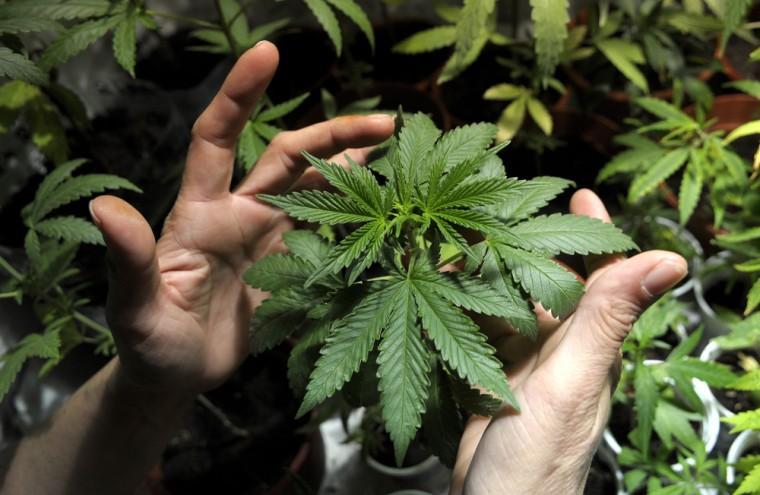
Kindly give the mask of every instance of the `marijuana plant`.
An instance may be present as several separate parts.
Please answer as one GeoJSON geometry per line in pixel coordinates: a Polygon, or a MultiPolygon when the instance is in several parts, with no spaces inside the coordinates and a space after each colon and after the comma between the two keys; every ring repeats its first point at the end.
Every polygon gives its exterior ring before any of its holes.
{"type": "Polygon", "coordinates": [[[78,293],[87,285],[75,280],[79,272],[73,265],[80,243],[105,244],[97,227],[87,220],[71,215],[50,215],[56,210],[75,201],[106,190],[122,189],[140,192],[138,188],[125,179],[105,174],[71,175],[84,164],[85,160],[74,160],[60,165],[46,176],[38,187],[33,201],[22,210],[22,217],[28,229],[25,239],[26,265],[21,271],[0,256],[0,266],[7,276],[0,279],[0,298],[12,298],[20,305],[26,302],[31,303],[43,329],[27,336],[0,357],[0,400],[4,397],[27,359],[44,357],[47,361],[41,372],[46,373],[73,348],[81,343],[91,344],[99,354],[114,354],[115,348],[110,331],[80,311],[89,301],[78,293]]]}
{"type": "MultiPolygon", "coordinates": [[[[272,294],[255,312],[251,342],[254,354],[270,348],[295,332],[299,339],[290,357],[290,374],[296,390],[305,390],[300,416],[340,390],[358,371],[370,384],[376,377],[382,416],[400,464],[426,413],[440,419],[424,423],[426,429],[440,428],[441,438],[451,438],[443,422],[459,418],[457,404],[466,411],[484,412],[484,404],[497,400],[519,409],[498,359],[468,312],[502,317],[517,330],[536,337],[537,324],[530,300],[537,301],[559,318],[569,315],[583,292],[583,283],[550,258],[560,253],[607,253],[635,249],[635,244],[617,228],[594,219],[572,215],[532,216],[571,184],[566,180],[546,176],[524,181],[506,177],[498,153],[507,143],[490,147],[497,129],[489,123],[464,126],[443,135],[426,115],[417,114],[405,119],[398,116],[396,133],[387,146],[385,155],[364,168],[350,161],[348,169],[304,153],[308,160],[339,193],[328,191],[300,191],[281,196],[262,195],[258,198],[283,209],[294,218],[336,228],[336,242],[309,231],[293,231],[282,236],[291,253],[270,255],[254,264],[244,277],[249,284],[272,294]],[[460,272],[441,272],[442,268],[463,260],[460,272]]],[[[458,438],[448,444],[456,448],[458,438]]]]}
{"type": "MultiPolygon", "coordinates": [[[[745,494],[756,494],[760,493],[760,456],[754,454],[749,454],[739,460],[736,467],[741,472],[745,473],[744,477],[734,493],[734,495],[745,494]]],[[[741,412],[733,416],[724,418],[724,422],[734,425],[730,433],[736,433],[747,430],[760,431],[760,409],[741,412]]],[[[757,393],[760,389],[760,369],[754,369],[739,377],[736,381],[731,384],[731,388],[737,390],[757,393]]]]}
{"type": "Polygon", "coordinates": [[[710,130],[714,122],[707,119],[704,112],[699,112],[695,119],[671,104],[658,99],[646,97],[635,100],[638,107],[660,119],[647,125],[642,125],[634,132],[618,136],[616,141],[630,148],[615,156],[598,174],[597,181],[605,181],[616,175],[633,176],[628,193],[628,201],[634,202],[649,194],[678,171],[683,169],[678,195],[678,208],[681,225],[686,224],[699,204],[704,188],[708,192],[716,226],[721,225],[727,208],[732,205],[741,206],[742,195],[749,183],[749,165],[729,146],[735,139],[750,134],[752,129],[742,126],[724,138],[722,131],[710,130]],[[651,139],[647,134],[653,134],[656,139],[651,139]]]}

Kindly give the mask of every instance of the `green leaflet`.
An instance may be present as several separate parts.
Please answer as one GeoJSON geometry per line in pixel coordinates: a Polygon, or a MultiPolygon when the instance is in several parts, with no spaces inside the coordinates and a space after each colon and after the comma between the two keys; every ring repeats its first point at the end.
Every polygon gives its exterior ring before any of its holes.
{"type": "Polygon", "coordinates": [[[563,318],[573,311],[584,291],[583,284],[573,275],[556,263],[544,257],[499,243],[493,243],[494,247],[510,271],[514,279],[535,299],[559,318],[563,318]]]}
{"type": "Polygon", "coordinates": [[[640,363],[635,370],[634,382],[635,392],[635,406],[637,425],[635,432],[638,438],[638,445],[642,451],[648,456],[651,436],[653,428],[659,395],[659,390],[652,374],[651,368],[640,363]]]}
{"type": "Polygon", "coordinates": [[[47,47],[40,58],[39,63],[40,68],[47,71],[66,62],[75,55],[84,50],[97,40],[119,24],[121,17],[117,16],[113,16],[89,21],[79,24],[60,35],[54,42],[47,47]]]}
{"type": "Polygon", "coordinates": [[[488,210],[504,221],[516,221],[528,217],[546,205],[573,183],[569,180],[553,177],[537,177],[527,181],[519,180],[512,189],[512,197],[500,204],[488,210]]]}
{"type": "Polygon", "coordinates": [[[395,301],[393,295],[398,286],[392,286],[366,295],[351,314],[341,320],[333,329],[324,346],[321,350],[321,354],[310,377],[305,396],[298,413],[300,417],[340,389],[366,360],[368,355],[386,324],[395,301]]]}
{"type": "Polygon", "coordinates": [[[405,39],[398,43],[393,47],[393,51],[410,55],[428,52],[440,49],[454,44],[456,40],[456,30],[455,26],[438,26],[436,27],[421,31],[405,39]]]}
{"type": "Polygon", "coordinates": [[[135,76],[134,70],[136,61],[136,32],[137,14],[131,9],[123,18],[114,31],[113,40],[113,49],[114,55],[118,63],[134,78],[135,76]]]}
{"type": "Polygon", "coordinates": [[[649,90],[646,78],[637,66],[644,63],[644,56],[640,47],[630,42],[620,39],[606,39],[597,42],[597,46],[609,61],[635,85],[642,90],[646,92],[649,90]]]}
{"type": "Polygon", "coordinates": [[[431,374],[430,392],[427,400],[426,409],[423,419],[423,432],[426,443],[434,454],[448,467],[453,468],[458,452],[460,440],[464,430],[464,423],[459,413],[448,376],[439,365],[435,368],[431,374]]]}
{"type": "Polygon", "coordinates": [[[244,274],[243,279],[250,286],[270,292],[291,287],[302,287],[313,271],[314,265],[295,256],[282,254],[273,254],[258,261],[244,274]]]}
{"type": "Polygon", "coordinates": [[[428,351],[423,343],[420,329],[417,323],[417,312],[414,298],[408,283],[402,283],[393,298],[393,307],[379,348],[378,365],[379,388],[381,395],[382,412],[386,428],[394,444],[397,465],[401,465],[409,445],[414,438],[421,424],[421,416],[424,412],[430,386],[429,377],[430,372],[428,351]]]}
{"type": "Polygon", "coordinates": [[[538,216],[513,226],[508,229],[509,236],[505,238],[506,242],[516,247],[556,255],[561,253],[574,254],[585,254],[608,252],[612,251],[623,252],[637,248],[636,244],[618,228],[613,225],[599,220],[584,216],[564,214],[555,214],[548,216],[538,216]]]}
{"type": "Polygon", "coordinates": [[[33,62],[24,55],[13,51],[6,47],[0,47],[0,76],[6,77],[10,79],[21,80],[32,84],[41,85],[45,85],[48,80],[47,75],[33,62]]]}
{"type": "Polygon", "coordinates": [[[359,205],[348,200],[344,197],[331,192],[321,191],[302,191],[292,193],[286,196],[259,195],[258,198],[281,208],[297,219],[329,225],[366,222],[373,220],[374,216],[359,205]]]}
{"type": "Polygon", "coordinates": [[[510,303],[503,305],[503,316],[508,323],[517,330],[533,338],[538,336],[537,318],[529,303],[517,287],[511,277],[505,270],[496,253],[490,247],[485,254],[481,269],[482,277],[510,303]]]}
{"type": "Polygon", "coordinates": [[[534,26],[533,30],[538,66],[544,78],[551,76],[565,48],[565,41],[568,35],[567,26],[569,20],[567,0],[531,0],[531,17],[534,26]]]}
{"type": "Polygon", "coordinates": [[[654,163],[650,165],[649,169],[643,174],[635,178],[629,187],[629,201],[636,201],[656,188],[660,183],[668,178],[676,172],[685,162],[689,155],[689,150],[685,148],[677,148],[667,153],[654,163]]]}
{"type": "Polygon", "coordinates": [[[55,359],[59,357],[60,338],[57,331],[48,331],[43,334],[31,334],[27,336],[11,350],[7,352],[0,357],[0,396],[1,401],[9,390],[13,382],[27,360],[35,357],[40,358],[55,359]]]}
{"type": "Polygon", "coordinates": [[[485,337],[474,323],[459,310],[433,293],[422,284],[414,284],[413,292],[424,328],[448,365],[461,377],[473,385],[480,386],[491,392],[516,409],[520,409],[510,389],[500,363],[495,356],[495,350],[485,342],[485,337]]]}

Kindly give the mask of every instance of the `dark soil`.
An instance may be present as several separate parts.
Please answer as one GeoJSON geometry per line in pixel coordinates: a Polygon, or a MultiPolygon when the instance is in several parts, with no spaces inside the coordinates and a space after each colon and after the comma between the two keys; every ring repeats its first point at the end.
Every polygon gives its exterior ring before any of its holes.
{"type": "Polygon", "coordinates": [[[218,408],[223,410],[233,424],[250,432],[247,437],[235,435],[201,404],[196,402],[164,454],[162,468],[164,485],[169,494],[192,495],[196,494],[221,493],[232,495],[263,495],[285,474],[288,466],[307,437],[295,432],[305,421],[294,421],[297,405],[288,387],[286,376],[286,350],[279,350],[247,360],[225,385],[207,394],[207,398],[218,408]]]}
{"type": "Polygon", "coordinates": [[[381,444],[378,449],[370,454],[374,459],[385,466],[394,467],[400,467],[405,468],[417,465],[429,458],[431,454],[430,452],[418,437],[411,443],[401,466],[397,466],[395,459],[393,445],[388,434],[383,432],[381,444]]]}
{"type": "Polygon", "coordinates": [[[704,294],[705,301],[714,308],[720,307],[729,309],[736,313],[742,313],[746,304],[746,296],[749,289],[749,286],[746,280],[738,279],[733,281],[727,280],[723,280],[716,283],[707,289],[704,294]]]}

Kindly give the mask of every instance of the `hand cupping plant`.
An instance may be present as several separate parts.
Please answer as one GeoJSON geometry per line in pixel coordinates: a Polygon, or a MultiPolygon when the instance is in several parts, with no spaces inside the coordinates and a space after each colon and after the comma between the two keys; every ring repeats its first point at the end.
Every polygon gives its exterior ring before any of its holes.
{"type": "Polygon", "coordinates": [[[260,199],[281,207],[294,218],[336,227],[340,240],[334,244],[309,231],[296,231],[283,235],[290,252],[260,259],[244,276],[249,284],[272,294],[257,310],[253,321],[252,352],[267,350],[295,331],[300,339],[291,356],[291,374],[296,386],[309,376],[300,413],[304,414],[341,389],[368,359],[376,360],[379,397],[385,428],[394,443],[397,462],[401,462],[421,423],[422,414],[436,408],[441,417],[458,417],[449,389],[466,384],[467,396],[472,396],[475,386],[515,408],[519,408],[493,349],[467,312],[503,317],[510,325],[531,336],[538,332],[530,301],[535,299],[560,318],[569,314],[584,291],[582,282],[549,257],[561,253],[606,253],[635,249],[635,244],[614,226],[590,218],[571,215],[531,216],[570,184],[565,180],[543,177],[530,180],[507,178],[497,153],[504,145],[488,148],[497,130],[490,124],[467,125],[442,135],[429,118],[419,113],[402,121],[383,158],[364,168],[352,162],[348,168],[305,154],[310,162],[339,193],[327,191],[301,191],[282,196],[261,195],[260,199]],[[466,263],[462,272],[442,274],[441,267],[463,259],[466,263]],[[313,366],[307,349],[321,348],[313,366]],[[432,374],[445,376],[445,381],[431,379],[432,374]],[[430,390],[434,381],[444,392],[430,390]],[[442,260],[441,251],[453,252],[442,260]]]}

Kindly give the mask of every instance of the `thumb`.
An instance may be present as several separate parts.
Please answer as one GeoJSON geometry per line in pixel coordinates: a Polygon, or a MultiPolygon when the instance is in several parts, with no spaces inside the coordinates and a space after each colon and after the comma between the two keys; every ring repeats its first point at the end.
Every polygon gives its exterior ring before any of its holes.
{"type": "Polygon", "coordinates": [[[146,310],[154,299],[159,289],[160,279],[156,254],[156,241],[149,224],[137,210],[126,202],[116,197],[107,195],[98,197],[90,202],[90,213],[94,222],[101,232],[106,242],[109,271],[109,288],[107,310],[108,322],[117,336],[124,338],[140,338],[146,335],[139,335],[139,329],[150,327],[139,322],[148,315],[146,310]]]}
{"type": "Polygon", "coordinates": [[[567,332],[558,347],[560,369],[575,369],[585,374],[587,380],[601,379],[595,383],[603,383],[618,358],[621,345],[637,319],[644,310],[683,278],[688,270],[686,262],[681,256],[670,252],[652,250],[613,264],[598,272],[589,286],[570,322],[567,332]]]}

